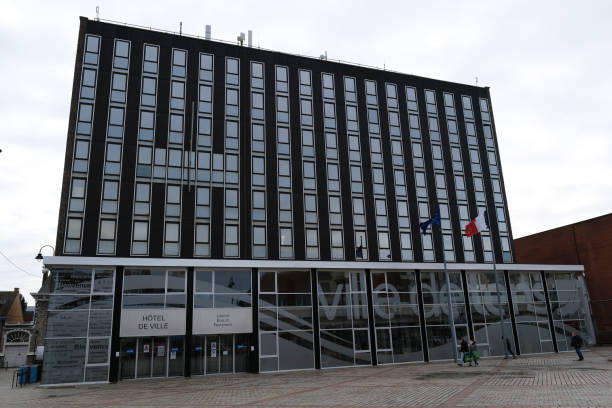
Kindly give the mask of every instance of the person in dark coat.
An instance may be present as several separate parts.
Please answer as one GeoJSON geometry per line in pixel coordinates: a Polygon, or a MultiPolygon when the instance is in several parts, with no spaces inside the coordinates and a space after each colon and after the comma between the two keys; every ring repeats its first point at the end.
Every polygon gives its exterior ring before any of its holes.
{"type": "Polygon", "coordinates": [[[460,355],[458,364],[459,366],[463,366],[465,356],[469,353],[469,346],[465,338],[465,337],[461,339],[460,348],[460,355]]]}
{"type": "Polygon", "coordinates": [[[477,351],[477,346],[474,340],[471,340],[469,346],[469,352],[471,359],[470,364],[468,365],[472,366],[471,360],[472,361],[473,361],[476,367],[480,364],[478,363],[479,355],[477,351]]]}
{"type": "Polygon", "coordinates": [[[516,359],[516,355],[513,350],[512,347],[512,346],[508,337],[506,337],[505,340],[506,346],[508,351],[512,356],[513,359],[516,359]]]}
{"type": "Polygon", "coordinates": [[[580,361],[584,360],[584,358],[580,350],[583,344],[583,340],[580,335],[576,332],[572,332],[571,345],[575,350],[579,358],[578,361],[580,361]]]}

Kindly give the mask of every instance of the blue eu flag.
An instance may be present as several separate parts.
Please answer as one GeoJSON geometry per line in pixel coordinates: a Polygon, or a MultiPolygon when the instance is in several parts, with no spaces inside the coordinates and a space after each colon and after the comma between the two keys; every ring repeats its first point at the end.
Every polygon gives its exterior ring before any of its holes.
{"type": "Polygon", "coordinates": [[[441,219],[439,207],[438,207],[434,213],[432,215],[430,219],[424,222],[420,223],[420,226],[422,230],[423,235],[425,235],[427,231],[427,229],[430,224],[434,224],[441,225],[441,219]]]}

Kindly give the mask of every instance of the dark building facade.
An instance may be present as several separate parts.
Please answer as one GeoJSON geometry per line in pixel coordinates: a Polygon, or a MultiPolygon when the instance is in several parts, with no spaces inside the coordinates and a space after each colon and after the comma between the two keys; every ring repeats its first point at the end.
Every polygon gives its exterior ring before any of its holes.
{"type": "MultiPolygon", "coordinates": [[[[562,290],[583,290],[571,272],[583,267],[515,265],[512,238],[488,88],[477,87],[81,18],[55,255],[44,260],[52,272],[43,382],[50,384],[244,371],[261,372],[450,359],[453,355],[448,300],[450,295],[457,336],[475,338],[484,355],[502,355],[501,330],[521,353],[565,351],[567,333],[552,331],[555,282],[568,282],[562,290]],[[466,223],[487,208],[491,229],[471,238],[463,234],[466,223]],[[438,208],[442,224],[423,236],[418,226],[438,208]],[[494,270],[500,283],[501,309],[497,302],[494,270]],[[443,261],[448,262],[450,287],[446,282],[443,261]],[[500,309],[506,322],[502,330],[500,309]]],[[[579,310],[572,319],[584,322],[579,310]]]]}
{"type": "Polygon", "coordinates": [[[612,263],[612,213],[602,216],[523,237],[515,240],[516,254],[517,261],[523,263],[558,264],[569,264],[584,265],[584,272],[586,284],[590,295],[590,303],[597,342],[605,344],[612,344],[612,316],[610,312],[612,308],[612,275],[609,270],[612,263]]]}

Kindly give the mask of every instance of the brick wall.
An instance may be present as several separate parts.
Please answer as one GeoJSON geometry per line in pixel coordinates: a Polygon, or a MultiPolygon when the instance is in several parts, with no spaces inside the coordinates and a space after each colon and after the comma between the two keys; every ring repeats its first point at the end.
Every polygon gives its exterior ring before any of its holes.
{"type": "Polygon", "coordinates": [[[598,343],[612,343],[612,214],[603,216],[520,238],[514,240],[516,259],[518,263],[549,264],[582,264],[585,268],[586,282],[588,287],[595,326],[598,333],[598,343]]]}

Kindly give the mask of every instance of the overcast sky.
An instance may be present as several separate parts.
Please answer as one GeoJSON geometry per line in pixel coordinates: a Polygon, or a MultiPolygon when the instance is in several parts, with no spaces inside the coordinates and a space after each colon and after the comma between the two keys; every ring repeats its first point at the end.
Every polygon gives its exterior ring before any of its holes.
{"type": "Polygon", "coordinates": [[[211,24],[213,38],[234,40],[241,31],[254,30],[254,46],[312,56],[327,52],[330,59],[340,59],[438,79],[474,84],[490,87],[513,232],[515,238],[612,212],[612,159],[612,78],[609,71],[612,64],[612,2],[535,1],[348,1],[344,2],[324,1],[176,1],[171,2],[125,1],[22,2],[1,0],[0,7],[0,252],[30,274],[23,273],[0,255],[0,291],[18,287],[27,294],[39,288],[41,264],[33,260],[40,246],[55,243],[79,16],[94,18],[96,5],[100,6],[100,18],[178,32],[179,22],[183,22],[183,33],[203,35],[205,24],[211,24]]]}

